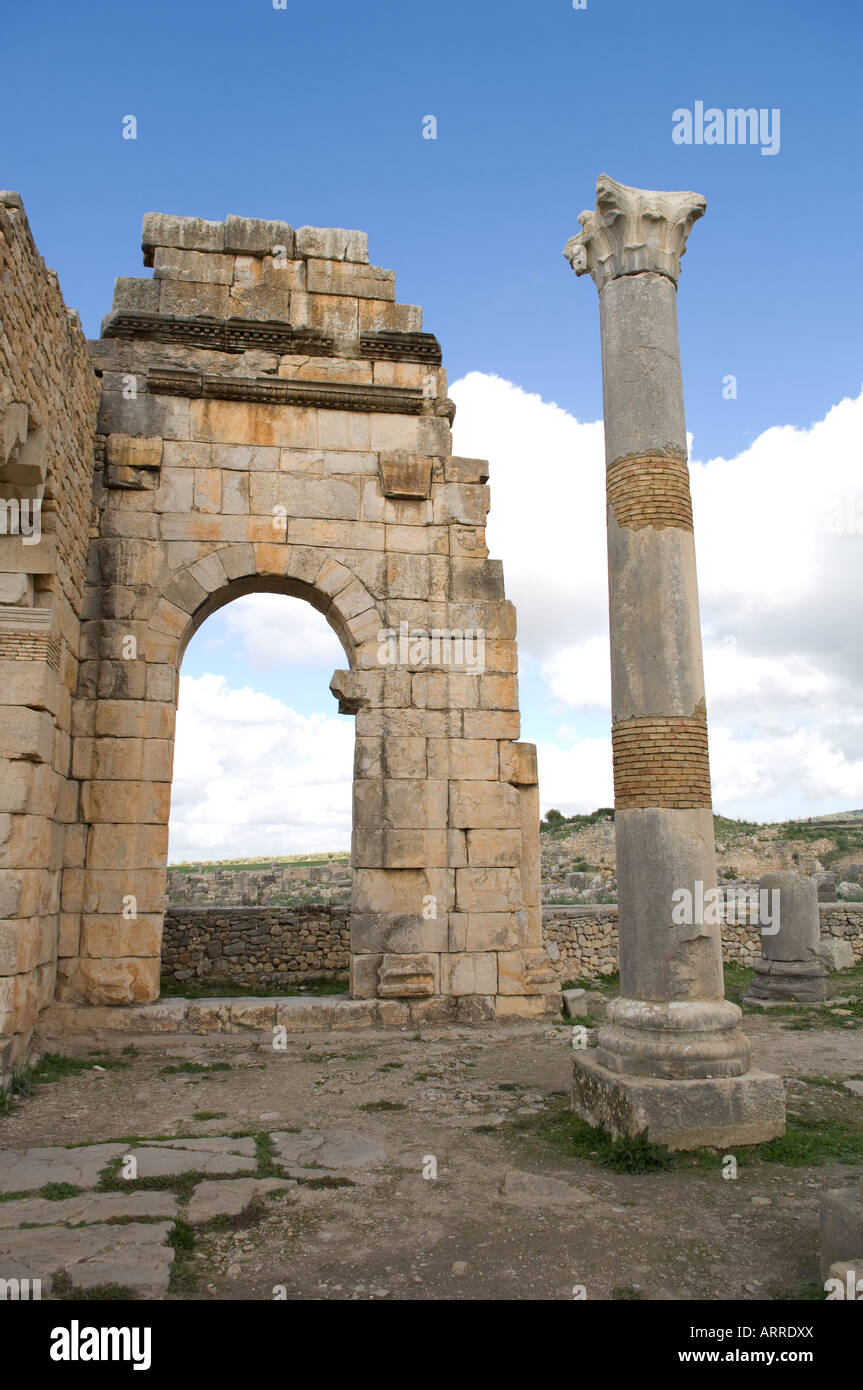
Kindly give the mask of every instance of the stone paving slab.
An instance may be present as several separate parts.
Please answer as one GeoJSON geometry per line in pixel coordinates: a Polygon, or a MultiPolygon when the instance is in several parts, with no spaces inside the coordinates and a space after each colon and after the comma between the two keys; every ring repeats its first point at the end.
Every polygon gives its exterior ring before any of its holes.
{"type": "Polygon", "coordinates": [[[254,1158],[235,1154],[196,1149],[147,1146],[135,1146],[124,1151],[137,1161],[137,1179],[167,1176],[173,1176],[192,1171],[223,1175],[244,1173],[253,1175],[257,1169],[257,1162],[254,1158]]]}
{"type": "Polygon", "coordinates": [[[74,1148],[54,1147],[39,1147],[20,1150],[0,1150],[0,1192],[34,1191],[49,1183],[67,1183],[82,1187],[96,1187],[101,1171],[109,1160],[128,1151],[127,1146],[120,1144],[99,1144],[74,1148]]]}
{"type": "Polygon", "coordinates": [[[180,1137],[169,1140],[146,1140],[147,1148],[177,1148],[186,1150],[245,1155],[254,1157],[256,1153],[255,1137],[248,1136],[237,1138],[216,1135],[201,1137],[180,1137]]]}
{"type": "Polygon", "coordinates": [[[155,1294],[167,1291],[174,1251],[166,1242],[174,1223],[166,1221],[155,1223],[107,1224],[74,1228],[46,1227],[0,1232],[0,1265],[5,1279],[18,1278],[41,1279],[45,1285],[58,1273],[66,1274],[75,1288],[85,1289],[107,1284],[126,1286],[138,1292],[155,1294]]]}
{"type": "Polygon", "coordinates": [[[223,1182],[208,1180],[197,1185],[182,1218],[192,1225],[201,1224],[219,1216],[237,1216],[257,1197],[296,1184],[281,1178],[251,1179],[240,1178],[223,1182]]]}
{"type": "Polygon", "coordinates": [[[358,1133],[340,1128],[332,1128],[320,1130],[306,1130],[299,1133],[275,1132],[271,1135],[277,1160],[294,1165],[312,1165],[330,1169],[351,1169],[364,1168],[374,1164],[380,1166],[385,1154],[383,1147],[376,1142],[358,1133]]]}
{"type": "Polygon", "coordinates": [[[13,1229],[26,1223],[40,1226],[114,1221],[119,1217],[175,1218],[177,1214],[177,1201],[172,1193],[142,1191],[128,1193],[90,1193],[58,1201],[41,1198],[30,1198],[0,1203],[0,1229],[13,1229]]]}

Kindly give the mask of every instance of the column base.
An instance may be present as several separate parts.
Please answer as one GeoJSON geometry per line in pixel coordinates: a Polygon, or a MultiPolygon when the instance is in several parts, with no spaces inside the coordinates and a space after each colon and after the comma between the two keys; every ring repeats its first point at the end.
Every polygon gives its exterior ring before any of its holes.
{"type": "Polygon", "coordinates": [[[788,1003],[817,1003],[830,999],[835,993],[835,986],[829,978],[825,967],[820,961],[788,962],[761,958],[754,962],[755,975],[743,997],[746,1002],[768,1001],[788,1003]]]}
{"type": "Polygon", "coordinates": [[[574,1058],[571,1107],[580,1117],[618,1137],[633,1136],[646,1129],[651,1142],[665,1145],[671,1150],[756,1144],[783,1135],[785,1128],[785,1102],[782,1078],[753,1069],[739,1076],[677,1080],[620,1074],[609,1070],[589,1055],[574,1058]]]}

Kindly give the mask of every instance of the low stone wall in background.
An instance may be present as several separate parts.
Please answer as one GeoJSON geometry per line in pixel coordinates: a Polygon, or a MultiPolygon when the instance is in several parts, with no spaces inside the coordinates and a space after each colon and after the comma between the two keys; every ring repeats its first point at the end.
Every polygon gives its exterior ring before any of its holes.
{"type": "MultiPolygon", "coordinates": [[[[546,948],[553,959],[560,981],[596,977],[616,971],[618,963],[617,905],[585,905],[571,907],[547,906],[543,908],[543,935],[546,948]]],[[[863,961],[863,903],[832,903],[819,905],[822,940],[836,939],[849,941],[856,963],[863,961]]],[[[738,925],[727,923],[722,928],[723,960],[748,967],[760,953],[760,934],[757,927],[744,923],[738,925]]]]}
{"type": "Polygon", "coordinates": [[[250,983],[292,987],[316,978],[347,979],[349,964],[349,909],[329,905],[309,905],[297,910],[277,907],[171,907],[166,911],[162,953],[162,974],[178,981],[202,982],[207,979],[246,980],[250,983]]]}
{"type": "MultiPolygon", "coordinates": [[[[307,905],[296,910],[277,907],[168,907],[163,942],[163,974],[182,982],[227,979],[259,984],[295,986],[316,978],[346,979],[349,966],[349,909],[343,905],[307,905]]],[[[618,966],[617,905],[585,905],[572,907],[548,906],[543,908],[543,940],[561,982],[613,973],[618,966]]],[[[863,904],[837,903],[820,906],[822,940],[843,939],[850,943],[856,962],[863,961],[863,904]]],[[[761,950],[757,927],[727,924],[722,928],[724,960],[748,966],[761,950]]]]}

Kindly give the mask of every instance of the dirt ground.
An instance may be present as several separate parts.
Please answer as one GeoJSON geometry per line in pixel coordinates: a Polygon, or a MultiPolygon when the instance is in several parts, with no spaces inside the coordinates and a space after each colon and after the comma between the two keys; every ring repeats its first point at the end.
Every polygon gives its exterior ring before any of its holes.
{"type": "MultiPolygon", "coordinates": [[[[588,1298],[696,1299],[793,1297],[818,1278],[818,1203],[823,1191],[859,1179],[863,1163],[791,1167],[771,1162],[741,1167],[736,1180],[724,1180],[720,1154],[714,1166],[630,1175],[569,1155],[541,1132],[555,1114],[566,1110],[572,1059],[571,1028],[544,1023],[476,1028],[436,1027],[417,1032],[345,1031],[289,1036],[287,1050],[275,1052],[269,1040],[219,1036],[137,1039],[138,1055],[119,1055],[123,1067],[85,1071],[38,1087],[0,1122],[0,1149],[86,1144],[119,1139],[340,1130],[378,1146],[375,1157],[345,1169],[312,1167],[245,1220],[198,1227],[168,1298],[223,1300],[368,1300],[571,1299],[580,1285],[588,1298]],[[227,1070],[163,1072],[189,1062],[227,1064],[227,1070]]],[[[841,1087],[846,1077],[863,1076],[863,1028],[849,1023],[795,1032],[785,1019],[756,1015],[746,1019],[755,1065],[786,1077],[789,1113],[846,1121],[863,1135],[863,1097],[841,1087]]],[[[85,1044],[65,1050],[87,1056],[85,1044]]]]}

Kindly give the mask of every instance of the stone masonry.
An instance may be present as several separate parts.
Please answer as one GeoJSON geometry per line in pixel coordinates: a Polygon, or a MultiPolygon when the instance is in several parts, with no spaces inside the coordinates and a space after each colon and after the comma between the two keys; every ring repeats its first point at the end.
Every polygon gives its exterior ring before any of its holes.
{"type": "Polygon", "coordinates": [[[580,214],[581,231],[568,242],[564,252],[577,275],[590,274],[599,293],[606,454],[613,751],[621,993],[608,1010],[608,1026],[600,1031],[595,1056],[574,1059],[573,1106],[582,1117],[618,1133],[648,1129],[651,1139],[674,1146],[757,1142],[783,1132],[784,1106],[781,1080],[750,1069],[750,1046],[740,1026],[741,1010],[724,999],[719,921],[678,920],[671,911],[677,893],[715,888],[716,877],[701,642],[676,309],[677,283],[689,230],[706,208],[700,194],[634,189],[601,175],[596,184],[596,209],[580,214]]]}
{"type": "Polygon", "coordinates": [[[514,608],[505,598],[501,562],[487,558],[488,464],[452,456],[450,403],[437,339],[422,330],[420,308],[396,303],[394,272],[371,266],[364,234],[229,217],[222,223],[147,214],[141,244],[153,278],[119,279],[100,340],[87,347],[33,245],[17,194],[2,201],[4,315],[2,413],[5,479],[13,490],[42,489],[44,536],[30,546],[26,536],[1,535],[5,605],[4,696],[11,705],[0,754],[9,759],[0,937],[0,1055],[6,1068],[25,1056],[32,1025],[55,991],[63,1004],[128,1005],[157,999],[178,671],[189,636],[220,606],[250,591],[302,596],[326,616],[345,648],[346,664],[330,685],[342,711],[356,716],[350,987],[355,998],[469,998],[472,1017],[536,1016],[556,1007],[556,983],[541,946],[536,750],[520,743],[514,608]]]}
{"type": "Polygon", "coordinates": [[[0,648],[0,1076],[25,1060],[37,1016],[54,998],[58,955],[78,948],[61,909],[63,864],[83,863],[86,831],[79,818],[79,788],[71,773],[72,702],[78,679],[88,542],[92,525],[93,447],[99,390],[77,315],[65,307],[55,273],[46,267],[35,246],[19,195],[3,192],[0,198],[0,648]]]}

